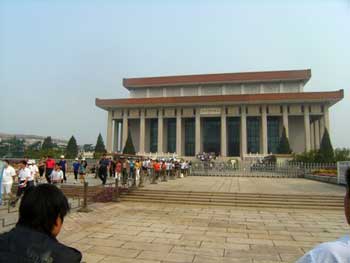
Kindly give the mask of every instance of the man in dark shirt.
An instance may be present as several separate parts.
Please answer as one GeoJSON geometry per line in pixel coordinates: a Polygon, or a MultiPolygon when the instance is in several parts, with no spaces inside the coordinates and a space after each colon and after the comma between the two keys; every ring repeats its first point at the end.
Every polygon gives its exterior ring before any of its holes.
{"type": "Polygon", "coordinates": [[[69,210],[69,205],[66,198],[60,189],[53,185],[47,184],[43,184],[30,188],[25,192],[20,205],[19,212],[19,219],[15,228],[8,232],[0,235],[0,263],[10,262],[13,263],[35,263],[40,262],[47,263],[51,262],[60,263],[76,263],[81,262],[82,256],[78,250],[61,244],[56,238],[60,231],[65,217],[69,210]]]}
{"type": "Polygon", "coordinates": [[[103,185],[105,185],[107,178],[107,173],[109,169],[110,163],[111,162],[107,159],[106,154],[103,154],[103,155],[100,161],[99,162],[99,172],[98,174],[101,180],[103,185]]]}

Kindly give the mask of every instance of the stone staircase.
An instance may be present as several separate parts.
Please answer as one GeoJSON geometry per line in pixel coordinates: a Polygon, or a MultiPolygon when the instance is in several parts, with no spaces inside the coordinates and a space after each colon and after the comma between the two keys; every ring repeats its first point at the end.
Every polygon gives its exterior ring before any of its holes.
{"type": "Polygon", "coordinates": [[[144,189],[138,189],[125,195],[121,195],[121,200],[125,202],[126,201],[158,203],[181,204],[215,206],[240,207],[269,208],[302,209],[338,210],[343,209],[343,196],[311,195],[294,195],[246,193],[205,192],[183,191],[148,190],[144,189]]]}

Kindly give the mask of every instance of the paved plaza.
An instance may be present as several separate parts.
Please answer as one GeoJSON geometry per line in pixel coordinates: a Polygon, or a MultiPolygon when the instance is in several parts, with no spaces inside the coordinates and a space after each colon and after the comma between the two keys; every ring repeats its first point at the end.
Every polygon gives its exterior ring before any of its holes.
{"type": "Polygon", "coordinates": [[[122,203],[96,204],[92,206],[94,211],[88,214],[73,213],[66,219],[63,231],[59,237],[60,241],[78,248],[83,252],[85,262],[130,262],[141,263],[172,262],[193,262],[197,263],[216,262],[293,262],[316,244],[324,241],[333,240],[349,232],[342,211],[325,212],[321,211],[290,211],[286,209],[259,209],[227,208],[180,205],[137,203],[122,203]]]}
{"type": "MultiPolygon", "coordinates": [[[[209,262],[293,262],[314,246],[322,242],[332,240],[348,233],[349,228],[346,223],[343,211],[300,210],[257,208],[220,207],[128,202],[119,203],[96,203],[90,206],[94,211],[87,214],[74,212],[69,215],[65,221],[63,230],[58,239],[64,243],[76,247],[82,251],[85,262],[133,262],[137,263],[184,262],[204,263],[209,262]]],[[[343,187],[301,179],[246,178],[188,177],[154,185],[147,185],[146,189],[152,189],[210,191],[268,192],[301,193],[305,192],[330,195],[340,195],[344,193],[343,187]]]]}
{"type": "Polygon", "coordinates": [[[246,177],[216,177],[194,176],[174,180],[170,180],[166,183],[160,183],[156,185],[147,185],[144,189],[164,190],[189,191],[212,192],[250,193],[271,194],[304,194],[327,195],[336,196],[345,194],[345,187],[326,183],[299,178],[268,178],[246,177]]]}

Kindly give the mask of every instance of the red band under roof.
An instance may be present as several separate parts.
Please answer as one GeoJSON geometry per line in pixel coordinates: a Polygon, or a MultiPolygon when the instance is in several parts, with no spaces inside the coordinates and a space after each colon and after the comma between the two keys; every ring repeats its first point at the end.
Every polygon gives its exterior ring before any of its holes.
{"type": "Polygon", "coordinates": [[[226,95],[208,96],[193,96],[171,97],[141,98],[111,99],[96,99],[96,105],[101,108],[126,107],[147,107],[159,105],[161,106],[165,106],[177,104],[181,105],[192,104],[204,104],[220,103],[229,104],[231,103],[236,104],[259,103],[276,103],[280,102],[283,103],[287,102],[294,103],[312,102],[314,101],[329,102],[333,104],[344,98],[344,90],[337,90],[339,91],[321,92],[311,92],[289,93],[279,93],[257,94],[226,95]]]}
{"type": "Polygon", "coordinates": [[[276,71],[249,72],[233,73],[212,74],[190,75],[169,76],[157,77],[135,78],[129,78],[123,79],[123,84],[127,89],[131,88],[152,87],[168,86],[187,85],[210,84],[242,83],[253,82],[260,82],[283,81],[298,81],[298,80],[306,82],[311,78],[311,72],[310,68],[305,70],[276,71]]]}

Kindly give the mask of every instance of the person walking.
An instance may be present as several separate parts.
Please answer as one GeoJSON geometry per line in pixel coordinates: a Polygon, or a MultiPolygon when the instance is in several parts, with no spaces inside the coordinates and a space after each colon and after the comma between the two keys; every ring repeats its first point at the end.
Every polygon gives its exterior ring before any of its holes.
{"type": "Polygon", "coordinates": [[[127,168],[128,170],[128,164],[126,159],[123,159],[122,164],[122,182],[124,189],[126,186],[128,177],[128,173],[127,168]]]}
{"type": "Polygon", "coordinates": [[[40,178],[39,176],[39,181],[41,182],[45,172],[45,159],[43,158],[42,157],[39,161],[38,166],[39,174],[40,178]]]}
{"type": "Polygon", "coordinates": [[[1,189],[2,199],[3,201],[7,196],[9,200],[12,196],[11,190],[12,188],[14,177],[16,176],[16,172],[14,168],[10,165],[8,160],[4,160],[4,167],[2,175],[1,185],[1,189]]]}
{"type": "Polygon", "coordinates": [[[27,166],[27,162],[24,160],[23,160],[19,163],[18,178],[18,185],[16,197],[11,203],[11,207],[15,207],[18,201],[21,197],[22,195],[29,187],[28,181],[31,179],[31,172],[29,168],[27,166]]]}
{"type": "Polygon", "coordinates": [[[80,183],[84,184],[83,183],[85,182],[85,177],[86,173],[87,161],[86,163],[85,159],[82,159],[79,166],[79,175],[80,183]]]}
{"type": "MultiPolygon", "coordinates": [[[[29,160],[28,163],[28,168],[30,169],[31,173],[31,178],[33,181],[33,183],[38,183],[38,176],[39,170],[36,164],[35,160],[29,160]]],[[[30,186],[32,186],[31,184],[30,186]]]]}
{"type": "Polygon", "coordinates": [[[110,178],[114,178],[115,176],[116,161],[111,157],[110,156],[109,163],[110,163],[109,168],[109,174],[110,178]]]}
{"type": "Polygon", "coordinates": [[[72,165],[73,169],[74,176],[75,182],[73,183],[77,183],[79,170],[80,164],[79,159],[77,158],[75,158],[75,160],[72,165]]]}
{"type": "Polygon", "coordinates": [[[47,156],[47,158],[45,162],[45,170],[46,168],[45,175],[46,179],[48,183],[51,183],[50,178],[50,176],[52,172],[55,167],[56,162],[55,161],[51,156],[47,156]]]}
{"type": "Polygon", "coordinates": [[[130,185],[136,185],[135,169],[135,164],[133,159],[128,159],[129,167],[129,181],[131,181],[130,185]]]}
{"type": "Polygon", "coordinates": [[[117,181],[120,182],[121,178],[122,168],[122,164],[120,160],[118,160],[116,164],[116,173],[115,178],[119,180],[117,181]]]}
{"type": "Polygon", "coordinates": [[[110,165],[110,163],[106,156],[106,154],[103,154],[102,157],[99,162],[99,171],[98,175],[102,182],[102,185],[105,185],[108,175],[107,175],[110,165]]]}
{"type": "Polygon", "coordinates": [[[167,181],[166,176],[167,178],[166,169],[166,163],[164,159],[163,158],[161,165],[161,171],[162,181],[166,182],[167,181]]]}
{"type": "Polygon", "coordinates": [[[141,163],[139,159],[138,158],[135,162],[135,169],[136,181],[139,181],[140,179],[141,163]]]}
{"type": "Polygon", "coordinates": [[[58,163],[61,168],[61,170],[63,174],[63,178],[62,183],[67,181],[66,175],[67,167],[67,161],[65,159],[64,155],[61,155],[60,157],[60,161],[58,163]]]}

